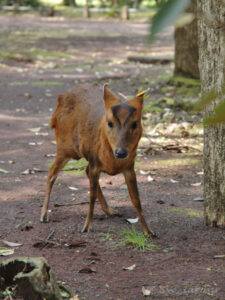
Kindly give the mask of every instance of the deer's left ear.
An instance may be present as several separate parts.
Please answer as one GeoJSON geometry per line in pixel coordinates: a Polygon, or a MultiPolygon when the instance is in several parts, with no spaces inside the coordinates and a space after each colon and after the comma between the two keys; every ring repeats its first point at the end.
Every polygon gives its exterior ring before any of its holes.
{"type": "Polygon", "coordinates": [[[117,104],[121,102],[119,98],[112,93],[107,84],[105,84],[104,87],[104,102],[106,110],[107,110],[112,106],[117,104]]]}
{"type": "Polygon", "coordinates": [[[138,95],[140,96],[136,96],[136,97],[129,100],[128,99],[128,104],[136,108],[139,114],[140,113],[141,115],[142,111],[144,98],[144,95],[138,95]]]}

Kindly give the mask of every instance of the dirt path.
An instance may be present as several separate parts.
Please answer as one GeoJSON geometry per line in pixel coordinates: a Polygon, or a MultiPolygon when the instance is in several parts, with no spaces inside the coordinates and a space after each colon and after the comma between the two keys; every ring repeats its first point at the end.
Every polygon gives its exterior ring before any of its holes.
{"type": "MultiPolygon", "coordinates": [[[[101,185],[110,205],[120,211],[121,217],[108,218],[103,214],[97,202],[95,211],[94,232],[89,234],[81,234],[80,230],[84,222],[88,207],[88,183],[82,165],[77,175],[66,172],[61,173],[53,190],[51,202],[51,222],[47,224],[39,224],[40,210],[43,198],[48,167],[55,152],[54,135],[49,129],[48,124],[51,113],[55,106],[56,96],[70,88],[78,81],[97,81],[103,84],[108,81],[115,92],[120,92],[126,95],[135,95],[139,89],[151,88],[151,97],[157,98],[162,94],[158,82],[163,75],[171,73],[173,65],[146,65],[127,62],[126,57],[132,54],[152,54],[173,55],[173,40],[171,28],[161,36],[151,47],[145,42],[148,32],[148,24],[142,23],[111,21],[74,21],[57,18],[19,17],[0,16],[0,169],[0,239],[24,244],[15,250],[14,256],[44,256],[52,267],[58,279],[65,282],[67,288],[81,299],[117,299],[126,300],[143,299],[142,287],[151,291],[150,299],[224,299],[225,295],[224,281],[225,271],[225,264],[223,259],[214,259],[214,256],[224,254],[225,234],[223,230],[204,227],[202,214],[203,204],[193,199],[202,195],[202,172],[201,153],[190,148],[188,152],[153,150],[147,154],[145,150],[152,145],[148,144],[140,150],[136,165],[140,193],[146,218],[160,238],[151,242],[158,247],[153,251],[140,252],[129,246],[121,246],[121,231],[132,227],[126,223],[126,218],[136,218],[136,213],[130,202],[127,191],[123,186],[124,181],[122,176],[111,177],[104,175],[101,180],[101,185]],[[87,241],[83,247],[69,248],[69,244],[79,240],[87,241]],[[97,272],[89,274],[78,272],[87,266],[97,272]],[[122,269],[135,264],[137,266],[131,271],[122,269]],[[51,244],[45,243],[50,233],[51,244]],[[71,186],[79,189],[72,192],[71,186]],[[149,182],[149,174],[154,180],[149,182]],[[41,246],[38,241],[44,241],[41,246]]],[[[194,135],[187,138],[163,136],[161,144],[180,144],[200,143],[202,138],[194,135]]],[[[153,135],[148,141],[156,141],[153,135]]],[[[137,224],[137,232],[141,229],[137,224]]]]}

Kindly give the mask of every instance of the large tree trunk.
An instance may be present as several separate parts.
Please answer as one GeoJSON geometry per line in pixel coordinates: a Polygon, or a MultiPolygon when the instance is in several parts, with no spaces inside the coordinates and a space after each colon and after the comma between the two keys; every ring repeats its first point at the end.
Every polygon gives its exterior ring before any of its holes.
{"type": "Polygon", "coordinates": [[[174,75],[181,75],[190,77],[195,78],[199,78],[200,74],[199,75],[198,58],[198,39],[197,18],[197,0],[192,0],[191,4],[185,12],[193,14],[194,18],[192,22],[182,27],[175,27],[175,66],[174,75]]]}
{"type": "MultiPolygon", "coordinates": [[[[202,87],[202,96],[214,87],[217,92],[221,92],[225,82],[225,18],[225,6],[223,0],[198,0],[198,9],[199,49],[199,63],[202,87]]],[[[219,124],[215,125],[208,125],[204,127],[204,214],[206,225],[225,227],[225,124],[219,124]]],[[[205,108],[205,115],[208,116],[212,114],[216,104],[223,99],[217,99],[205,108]]]]}

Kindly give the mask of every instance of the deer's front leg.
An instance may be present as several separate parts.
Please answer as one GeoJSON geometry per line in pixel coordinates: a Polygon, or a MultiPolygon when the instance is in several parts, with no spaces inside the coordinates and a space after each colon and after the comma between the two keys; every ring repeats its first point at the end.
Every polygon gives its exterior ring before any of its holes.
{"type": "Polygon", "coordinates": [[[89,177],[90,185],[90,193],[89,206],[88,215],[87,215],[85,223],[83,227],[82,232],[89,232],[92,230],[93,220],[94,208],[95,202],[98,194],[98,190],[99,182],[98,184],[100,174],[99,171],[95,171],[94,169],[89,168],[88,177],[89,177]]]}
{"type": "Polygon", "coordinates": [[[137,184],[136,176],[133,165],[132,168],[124,172],[124,175],[125,179],[128,189],[131,200],[133,204],[136,209],[138,217],[142,230],[145,235],[149,235],[150,234],[153,236],[155,236],[154,232],[151,229],[147,224],[144,217],[140,200],[139,195],[137,184]]]}

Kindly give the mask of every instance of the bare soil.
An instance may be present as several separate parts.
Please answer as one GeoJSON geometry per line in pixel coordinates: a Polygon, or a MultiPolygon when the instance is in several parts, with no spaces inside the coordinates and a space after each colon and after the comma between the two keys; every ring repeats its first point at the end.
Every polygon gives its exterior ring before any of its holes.
{"type": "MultiPolygon", "coordinates": [[[[124,180],[121,175],[113,177],[105,175],[101,176],[101,186],[110,206],[118,210],[121,216],[111,217],[105,216],[97,201],[95,209],[94,233],[80,233],[88,210],[88,181],[85,174],[76,175],[65,172],[61,173],[53,189],[51,200],[51,221],[46,224],[39,223],[40,211],[44,195],[48,165],[55,159],[46,155],[55,153],[54,134],[47,125],[54,107],[57,95],[73,87],[74,83],[80,81],[96,81],[102,83],[109,82],[113,91],[129,95],[135,95],[139,89],[150,87],[152,96],[157,97],[161,94],[157,81],[161,76],[171,72],[174,65],[149,65],[127,62],[126,57],[130,55],[173,55],[173,29],[166,30],[152,46],[147,43],[148,23],[139,22],[66,20],[61,18],[40,18],[36,16],[24,16],[0,16],[0,102],[1,106],[0,119],[0,168],[8,172],[0,171],[0,239],[8,241],[22,243],[21,247],[16,248],[13,256],[45,257],[53,269],[59,281],[64,282],[67,288],[81,299],[100,299],[131,300],[144,298],[142,288],[150,290],[149,299],[225,299],[225,260],[213,257],[225,254],[225,233],[222,229],[205,227],[203,217],[203,202],[193,201],[197,197],[202,196],[202,167],[201,152],[191,149],[183,154],[178,151],[154,151],[147,155],[145,151],[151,144],[141,149],[137,158],[137,177],[144,211],[147,221],[158,235],[158,239],[149,241],[159,247],[152,251],[140,251],[128,245],[122,247],[120,232],[132,226],[126,222],[126,218],[136,218],[136,212],[129,199],[127,190],[123,188],[124,180]],[[85,241],[82,247],[67,247],[80,240],[85,241]],[[78,272],[87,266],[96,272],[90,273],[78,272]],[[131,271],[122,269],[134,264],[137,266],[131,271]],[[79,190],[74,191],[68,188],[72,186],[79,190]],[[148,181],[149,174],[155,181],[148,181]],[[150,172],[143,176],[143,170],[150,172]],[[4,50],[12,56],[4,55],[4,50]],[[40,127],[39,131],[31,129],[40,127]]],[[[185,145],[192,139],[201,144],[202,138],[197,136],[184,138],[164,136],[164,143],[171,143],[177,145],[185,145]]],[[[140,226],[136,225],[137,232],[141,231],[140,226]]]]}

